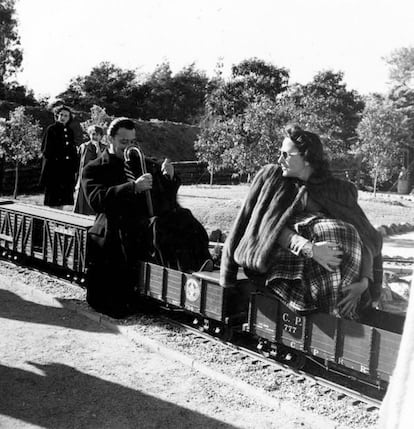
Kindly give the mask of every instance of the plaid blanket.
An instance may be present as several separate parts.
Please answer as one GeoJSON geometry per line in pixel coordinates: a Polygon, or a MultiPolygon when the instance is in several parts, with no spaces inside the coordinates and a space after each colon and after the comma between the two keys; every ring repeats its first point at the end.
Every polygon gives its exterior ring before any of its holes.
{"type": "Polygon", "coordinates": [[[343,286],[353,283],[359,279],[361,260],[361,240],[354,226],[339,220],[329,219],[320,214],[301,213],[292,217],[289,223],[289,227],[313,242],[328,241],[337,243],[343,252],[341,265],[333,272],[329,272],[312,259],[307,259],[301,256],[297,256],[279,246],[275,250],[277,263],[272,268],[267,278],[266,284],[288,307],[297,312],[308,312],[317,310],[334,314],[336,305],[341,296],[341,290],[343,286]]]}

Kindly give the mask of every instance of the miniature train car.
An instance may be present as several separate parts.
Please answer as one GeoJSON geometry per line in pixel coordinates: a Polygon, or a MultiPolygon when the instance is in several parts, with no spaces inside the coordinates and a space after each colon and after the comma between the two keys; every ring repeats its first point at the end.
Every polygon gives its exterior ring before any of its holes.
{"type": "MultiPolygon", "coordinates": [[[[335,367],[345,374],[352,374],[365,381],[377,385],[389,380],[395,365],[402,333],[403,321],[399,316],[392,318],[388,317],[389,329],[382,328],[368,324],[342,318],[338,318],[328,314],[318,313],[305,316],[298,315],[289,309],[269,293],[258,292],[251,295],[248,323],[245,327],[246,331],[258,339],[258,347],[265,352],[275,356],[292,355],[299,357],[306,355],[322,361],[326,367],[335,367]]],[[[371,323],[375,325],[375,321],[371,319],[371,323]]],[[[378,312],[377,319],[382,315],[378,312]]]]}
{"type": "Polygon", "coordinates": [[[219,271],[186,273],[151,263],[143,263],[138,289],[141,294],[155,299],[170,307],[182,309],[193,314],[203,320],[204,324],[213,323],[211,327],[222,325],[231,325],[247,318],[248,304],[247,298],[241,299],[235,287],[222,287],[219,283],[219,271]]]}
{"type": "MultiPolygon", "coordinates": [[[[358,322],[319,313],[306,316],[296,315],[271,295],[242,275],[235,287],[220,287],[218,271],[186,273],[147,262],[141,262],[141,273],[137,281],[138,292],[157,301],[162,305],[183,310],[195,316],[208,329],[228,331],[234,326],[243,326],[249,338],[258,342],[259,348],[275,357],[286,356],[294,352],[301,362],[306,356],[323,363],[328,369],[332,366],[359,379],[378,385],[388,382],[395,364],[404,318],[396,318],[389,314],[372,310],[373,317],[358,322]]],[[[0,199],[0,254],[4,257],[25,259],[29,263],[40,263],[78,279],[85,278],[88,264],[87,234],[94,221],[92,217],[49,208],[0,199]]]]}
{"type": "Polygon", "coordinates": [[[93,218],[47,207],[25,204],[13,201],[3,201],[0,205],[0,250],[4,256],[8,256],[15,259],[25,257],[51,266],[81,277],[85,276],[87,265],[87,231],[93,224],[93,218]]]}

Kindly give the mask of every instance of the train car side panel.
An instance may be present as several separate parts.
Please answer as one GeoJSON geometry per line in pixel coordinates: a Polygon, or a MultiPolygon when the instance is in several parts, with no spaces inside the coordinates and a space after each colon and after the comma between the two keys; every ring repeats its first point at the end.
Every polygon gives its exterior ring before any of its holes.
{"type": "Polygon", "coordinates": [[[354,321],[345,319],[340,319],[338,341],[337,360],[339,364],[351,369],[367,374],[370,374],[370,363],[372,350],[374,330],[372,327],[358,323],[354,321]]]}
{"type": "Polygon", "coordinates": [[[376,338],[375,345],[372,356],[372,367],[378,378],[388,383],[395,367],[401,340],[401,335],[396,333],[386,331],[382,329],[376,329],[376,338]]]}
{"type": "Polygon", "coordinates": [[[308,345],[308,351],[316,357],[331,361],[335,361],[335,356],[337,337],[337,331],[338,319],[328,314],[318,313],[308,317],[309,323],[309,335],[310,337],[308,345]]]}
{"type": "Polygon", "coordinates": [[[266,296],[260,293],[253,293],[251,296],[250,308],[249,309],[248,328],[249,332],[257,336],[268,340],[274,342],[276,341],[277,335],[276,329],[277,327],[277,321],[279,317],[279,302],[275,299],[266,296]]]}

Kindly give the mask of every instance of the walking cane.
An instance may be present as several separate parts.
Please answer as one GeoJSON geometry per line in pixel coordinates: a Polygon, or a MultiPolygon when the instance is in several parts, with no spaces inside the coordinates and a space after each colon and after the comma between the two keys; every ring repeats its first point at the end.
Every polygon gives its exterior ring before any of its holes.
{"type": "MultiPolygon", "coordinates": [[[[137,146],[128,146],[124,151],[124,156],[125,162],[129,164],[131,160],[131,154],[136,153],[139,158],[142,175],[147,173],[144,154],[137,146]]],[[[145,190],[145,195],[149,216],[152,217],[154,216],[152,200],[150,190],[145,190]]],[[[138,176],[139,175],[132,171],[134,175],[138,176]]]]}

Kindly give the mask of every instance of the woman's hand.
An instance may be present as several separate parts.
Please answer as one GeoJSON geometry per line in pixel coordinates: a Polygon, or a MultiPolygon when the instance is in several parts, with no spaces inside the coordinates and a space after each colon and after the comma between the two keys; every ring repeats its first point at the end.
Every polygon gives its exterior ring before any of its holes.
{"type": "Polygon", "coordinates": [[[341,257],[343,253],[340,249],[338,243],[328,242],[317,242],[313,244],[313,259],[327,270],[331,272],[340,265],[341,261],[341,257]]]}
{"type": "Polygon", "coordinates": [[[149,173],[147,173],[142,175],[135,180],[135,187],[137,193],[152,189],[152,175],[149,173]]]}
{"type": "Polygon", "coordinates": [[[339,301],[337,305],[339,314],[340,316],[352,318],[355,313],[360,300],[361,295],[368,287],[368,279],[365,277],[358,282],[343,287],[342,292],[344,296],[341,301],[339,301]]]}

